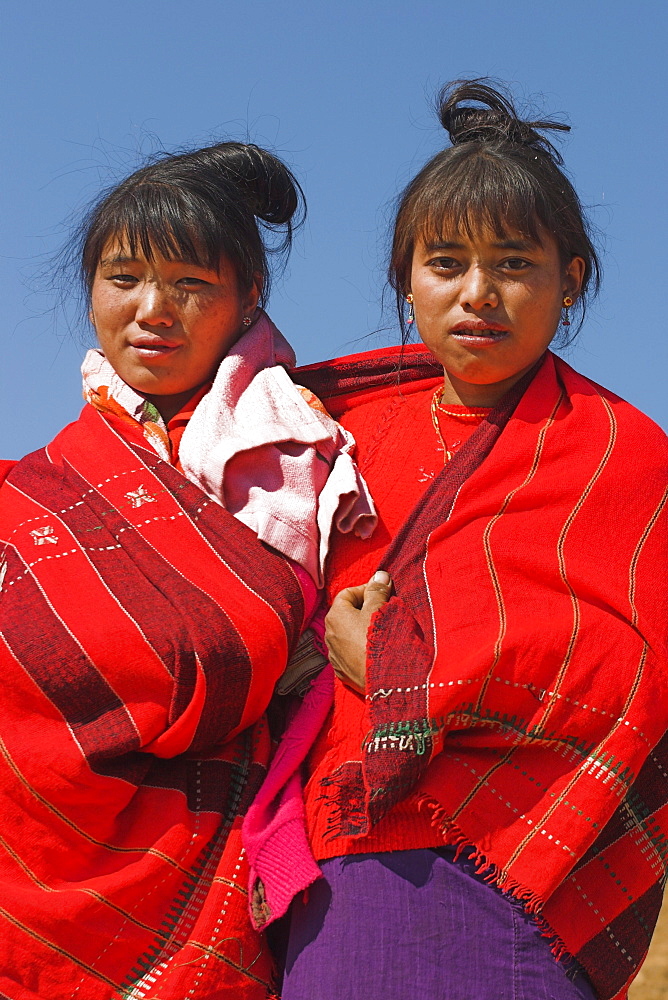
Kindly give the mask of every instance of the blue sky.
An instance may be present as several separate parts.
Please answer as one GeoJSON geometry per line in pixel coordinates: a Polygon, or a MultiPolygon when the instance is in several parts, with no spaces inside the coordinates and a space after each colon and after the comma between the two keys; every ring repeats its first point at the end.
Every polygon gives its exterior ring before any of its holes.
{"type": "Polygon", "coordinates": [[[605,274],[603,289],[576,346],[566,356],[572,365],[625,397],[668,428],[666,268],[667,59],[668,4],[587,0],[445,3],[411,2],[239,2],[144,0],[115,5],[79,0],[25,0],[2,6],[2,160],[0,275],[4,309],[0,354],[0,457],[15,458],[46,443],[81,407],[79,363],[93,336],[85,324],[54,309],[52,256],[67,237],[68,223],[97,191],[135,169],[146,153],[228,138],[248,139],[273,148],[292,165],[306,192],[310,215],[282,280],[276,281],[269,311],[304,363],[397,341],[398,332],[391,311],[381,312],[388,221],[394,195],[445,140],[429,105],[439,84],[461,76],[491,75],[510,83],[519,98],[534,98],[542,112],[564,115],[574,128],[562,147],[569,171],[603,238],[605,274]]]}

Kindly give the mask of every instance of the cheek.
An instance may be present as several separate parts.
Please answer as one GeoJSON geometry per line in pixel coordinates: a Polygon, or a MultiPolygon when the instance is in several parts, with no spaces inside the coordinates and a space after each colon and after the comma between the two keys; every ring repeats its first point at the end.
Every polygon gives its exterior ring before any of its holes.
{"type": "Polygon", "coordinates": [[[437,315],[448,308],[453,295],[446,283],[438,280],[430,280],[428,276],[417,276],[412,288],[415,311],[425,317],[437,315]]]}
{"type": "Polygon", "coordinates": [[[506,296],[506,303],[509,310],[513,310],[520,319],[525,318],[532,321],[538,317],[547,320],[560,310],[560,298],[555,296],[554,290],[551,284],[542,284],[536,286],[532,285],[520,286],[508,292],[506,296]]]}
{"type": "Polygon", "coordinates": [[[205,343],[215,349],[217,345],[226,343],[240,332],[243,315],[241,307],[237,302],[224,301],[200,305],[193,304],[188,321],[195,340],[204,345],[205,343]]]}
{"type": "Polygon", "coordinates": [[[91,307],[90,316],[98,336],[103,335],[107,331],[112,331],[122,320],[122,302],[114,293],[112,289],[94,289],[91,296],[91,307]]]}

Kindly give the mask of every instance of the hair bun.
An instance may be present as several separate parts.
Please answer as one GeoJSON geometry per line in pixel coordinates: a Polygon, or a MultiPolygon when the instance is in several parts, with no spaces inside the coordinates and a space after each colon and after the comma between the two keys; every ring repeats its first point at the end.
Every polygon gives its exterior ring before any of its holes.
{"type": "Polygon", "coordinates": [[[562,162],[561,156],[555,148],[538,130],[570,131],[570,126],[554,121],[524,121],[518,115],[511,99],[490,86],[482,79],[460,80],[446,85],[438,94],[436,103],[439,120],[448,133],[453,146],[468,142],[495,143],[514,143],[533,148],[549,155],[558,163],[562,162]]]}
{"type": "Polygon", "coordinates": [[[291,172],[284,163],[267,151],[254,145],[235,142],[224,142],[201,150],[189,155],[194,158],[207,159],[210,165],[218,169],[239,191],[251,212],[269,225],[283,225],[291,222],[297,212],[301,218],[304,213],[304,201],[302,189],[291,172]]]}

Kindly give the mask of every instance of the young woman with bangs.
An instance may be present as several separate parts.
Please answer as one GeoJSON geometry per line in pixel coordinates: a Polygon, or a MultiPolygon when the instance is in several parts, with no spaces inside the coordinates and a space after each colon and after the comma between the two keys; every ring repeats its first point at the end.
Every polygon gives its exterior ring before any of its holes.
{"type": "Polygon", "coordinates": [[[0,993],[7,1000],[243,998],[263,1000],[273,988],[273,961],[265,940],[250,927],[241,821],[266,771],[272,744],[266,710],[276,684],[287,691],[305,681],[315,655],[302,635],[315,606],[330,530],[369,530],[374,514],[350,456],[353,441],[287,373],[295,354],[262,309],[269,292],[268,253],[287,251],[304,206],[300,188],[285,164],[256,146],[230,142],[156,160],[125,180],[95,203],[73,243],[99,348],[88,353],[83,366],[84,411],[47,446],[13,465],[0,491],[0,993]],[[300,654],[284,674],[299,639],[300,654]]]}
{"type": "Polygon", "coordinates": [[[666,590],[668,448],[665,434],[635,408],[576,372],[549,349],[556,336],[567,342],[601,273],[578,198],[544,132],[565,125],[520,120],[510,100],[480,80],[446,87],[438,111],[452,142],[420,171],[400,197],[389,266],[402,326],[418,332],[421,345],[346,358],[303,373],[358,441],[358,462],[377,502],[380,524],[370,540],[339,538],[329,559],[327,641],[337,679],[333,716],[311,752],[305,802],[309,842],[322,874],[292,905],[283,1000],[404,1000],[415,995],[450,1000],[621,1000],[646,953],[661,902],[668,814],[666,711],[668,601],[666,590]]]}

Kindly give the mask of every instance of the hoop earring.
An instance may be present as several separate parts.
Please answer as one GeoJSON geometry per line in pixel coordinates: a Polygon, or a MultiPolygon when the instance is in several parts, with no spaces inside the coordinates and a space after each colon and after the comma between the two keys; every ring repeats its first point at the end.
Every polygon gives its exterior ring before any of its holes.
{"type": "Polygon", "coordinates": [[[409,310],[407,320],[407,326],[411,326],[415,321],[414,302],[414,298],[412,293],[409,293],[406,297],[406,301],[409,305],[409,310]]]}
{"type": "Polygon", "coordinates": [[[571,326],[569,309],[573,304],[573,298],[569,296],[564,296],[562,302],[563,309],[562,326],[567,327],[571,326]]]}
{"type": "Polygon", "coordinates": [[[251,317],[247,316],[244,316],[242,321],[242,325],[246,328],[250,327],[252,321],[251,317]]]}

